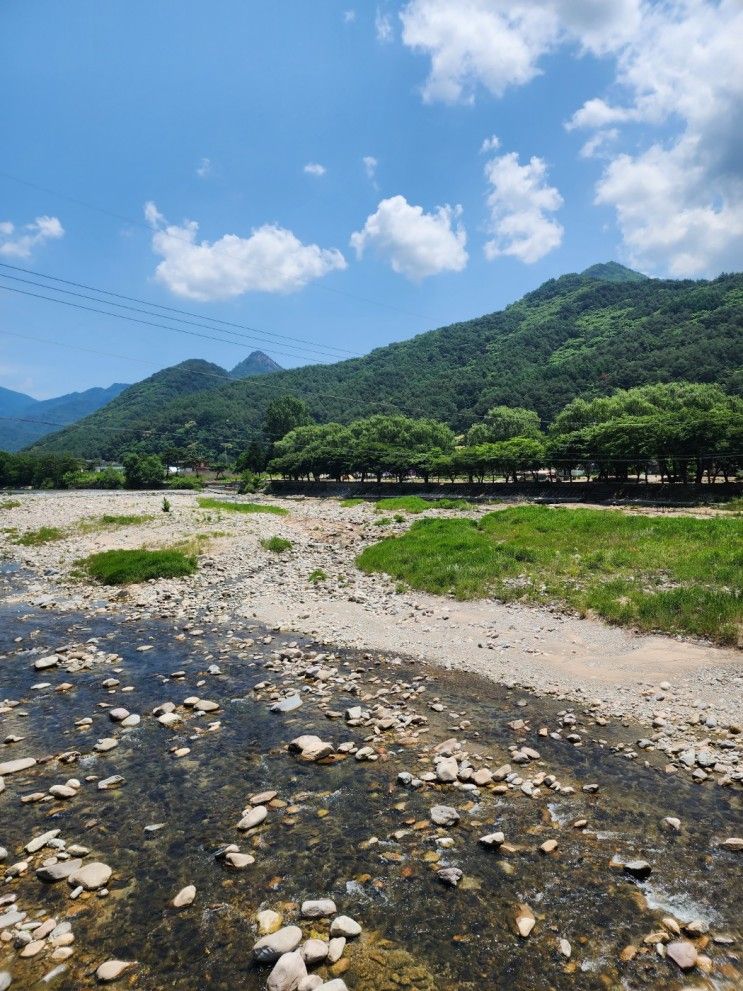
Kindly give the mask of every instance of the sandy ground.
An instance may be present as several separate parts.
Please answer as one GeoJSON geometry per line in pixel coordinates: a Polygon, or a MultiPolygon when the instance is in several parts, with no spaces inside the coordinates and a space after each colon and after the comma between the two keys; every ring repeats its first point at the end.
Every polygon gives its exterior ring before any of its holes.
{"type": "Polygon", "coordinates": [[[413,592],[398,593],[387,577],[363,575],[354,568],[354,557],[365,545],[409,524],[380,528],[374,526],[375,514],[369,505],[342,509],[335,500],[259,499],[289,508],[289,516],[235,514],[198,509],[195,494],[168,493],[172,512],[161,512],[162,493],[85,493],[23,494],[21,507],[0,512],[0,525],[22,531],[44,525],[67,527],[68,538],[33,549],[12,544],[12,534],[3,534],[2,552],[35,573],[34,596],[70,597],[84,607],[124,608],[174,604],[185,612],[199,605],[224,624],[235,616],[252,616],[269,625],[311,635],[330,644],[408,655],[449,668],[476,671],[498,681],[582,702],[615,717],[624,715],[648,724],[657,744],[708,743],[710,734],[735,734],[743,719],[743,653],[673,637],[639,634],[598,621],[563,615],[557,610],[485,600],[465,603],[413,592]],[[70,583],[69,573],[75,558],[108,547],[161,546],[199,534],[211,535],[199,574],[183,583],[152,582],[125,596],[70,583]],[[154,516],[149,523],[82,535],[73,532],[77,523],[107,513],[145,513],[154,516]],[[259,539],[271,535],[287,536],[295,546],[281,556],[262,550],[259,539]],[[323,569],[329,580],[313,586],[307,579],[315,569],[323,569]]]}

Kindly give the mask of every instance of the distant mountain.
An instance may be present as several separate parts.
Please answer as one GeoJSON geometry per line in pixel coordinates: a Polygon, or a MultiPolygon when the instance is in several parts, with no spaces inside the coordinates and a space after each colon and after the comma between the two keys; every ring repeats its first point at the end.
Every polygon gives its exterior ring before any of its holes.
{"type": "Polygon", "coordinates": [[[649,279],[613,263],[550,280],[504,310],[428,332],[372,351],[366,356],[328,365],[315,365],[224,383],[167,399],[157,391],[147,396],[146,382],[132,387],[103,409],[70,428],[44,439],[35,447],[87,456],[117,458],[133,445],[153,451],[197,445],[206,451],[241,450],[260,433],[268,403],[290,393],[305,399],[318,422],[346,422],[376,412],[398,412],[443,420],[460,433],[498,403],[535,409],[545,425],[574,397],[607,395],[615,389],[676,380],[718,383],[728,390],[743,393],[743,274],[728,274],[711,281],[649,279]],[[139,403],[130,408],[125,398],[138,390],[139,403]]]}
{"type": "Polygon", "coordinates": [[[254,376],[268,374],[282,370],[281,366],[271,358],[263,352],[256,350],[232,369],[230,374],[233,379],[243,379],[254,376]]]}
{"type": "Polygon", "coordinates": [[[0,450],[17,451],[65,425],[72,424],[105,406],[127,388],[126,384],[116,383],[106,388],[94,388],[81,392],[75,392],[46,400],[37,400],[30,396],[0,388],[0,417],[9,417],[0,421],[0,450]]]}

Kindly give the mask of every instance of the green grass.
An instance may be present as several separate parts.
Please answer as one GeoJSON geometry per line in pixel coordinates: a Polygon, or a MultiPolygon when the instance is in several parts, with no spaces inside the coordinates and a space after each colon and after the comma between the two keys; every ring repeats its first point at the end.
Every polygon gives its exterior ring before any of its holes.
{"type": "Polygon", "coordinates": [[[392,517],[380,517],[373,522],[373,525],[379,527],[387,526],[393,523],[392,517]]]}
{"type": "Polygon", "coordinates": [[[316,569],[312,571],[308,577],[308,582],[314,585],[321,583],[327,580],[328,577],[326,573],[323,569],[316,569]]]}
{"type": "Polygon", "coordinates": [[[724,503],[720,504],[718,508],[725,511],[739,514],[743,513],[743,497],[736,497],[724,503]]]}
{"type": "Polygon", "coordinates": [[[244,503],[213,499],[213,498],[205,497],[198,499],[198,504],[201,508],[221,510],[232,512],[245,513],[267,513],[277,515],[288,515],[288,510],[281,507],[266,504],[244,503]]]}
{"type": "Polygon", "coordinates": [[[491,512],[478,521],[463,519],[428,519],[417,521],[405,534],[385,539],[363,551],[356,563],[364,572],[384,572],[416,589],[468,599],[492,595],[505,601],[560,602],[583,614],[594,613],[611,622],[651,630],[702,636],[724,644],[743,643],[743,522],[736,517],[717,516],[704,519],[634,515],[613,511],[527,506],[491,512]]]}
{"type": "Polygon", "coordinates": [[[0,502],[0,509],[8,510],[20,507],[22,504],[19,500],[7,499],[0,502]]]}
{"type": "Polygon", "coordinates": [[[351,508],[360,505],[364,504],[366,500],[362,498],[357,498],[347,498],[340,500],[339,505],[344,508],[351,508]]]}
{"type": "Polygon", "coordinates": [[[47,543],[63,539],[66,535],[64,530],[56,527],[41,527],[35,530],[30,530],[23,534],[15,540],[16,544],[24,546],[40,546],[47,543]]]}
{"type": "Polygon", "coordinates": [[[259,540],[261,545],[266,550],[276,553],[282,553],[294,547],[292,541],[287,539],[276,536],[259,540]]]}
{"type": "Polygon", "coordinates": [[[476,508],[464,499],[454,499],[444,498],[432,500],[426,500],[419,496],[402,496],[380,499],[375,506],[375,512],[400,511],[416,514],[429,510],[434,510],[438,509],[451,510],[459,509],[464,510],[476,508]]]}
{"type": "Polygon", "coordinates": [[[108,585],[118,585],[145,582],[150,579],[183,577],[192,574],[197,568],[197,558],[180,550],[171,548],[160,550],[111,550],[94,554],[80,562],[83,572],[100,583],[108,585]]]}

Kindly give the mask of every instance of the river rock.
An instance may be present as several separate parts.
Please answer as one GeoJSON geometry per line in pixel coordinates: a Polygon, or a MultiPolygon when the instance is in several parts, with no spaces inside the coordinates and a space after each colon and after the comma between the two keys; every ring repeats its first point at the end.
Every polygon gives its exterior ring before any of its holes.
{"type": "Polygon", "coordinates": [[[734,852],[743,852],[743,837],[732,837],[723,841],[720,845],[723,849],[734,852]]]}
{"type": "Polygon", "coordinates": [[[437,871],[437,876],[439,880],[448,885],[456,888],[463,876],[463,872],[459,868],[453,867],[446,867],[437,871]]]}
{"type": "Polygon", "coordinates": [[[693,968],[697,962],[698,954],[696,949],[693,943],[687,940],[678,940],[670,943],[666,946],[666,954],[680,969],[685,971],[693,968]]]}
{"type": "Polygon", "coordinates": [[[304,918],[320,918],[335,915],[337,911],[336,903],[331,899],[320,899],[316,900],[307,900],[302,903],[301,908],[301,913],[304,918]]]}
{"type": "Polygon", "coordinates": [[[49,843],[49,841],[58,837],[61,832],[61,829],[52,829],[34,838],[25,845],[25,851],[29,853],[36,853],[49,843]]]}
{"type": "Polygon", "coordinates": [[[459,769],[457,761],[453,756],[446,758],[442,758],[438,763],[436,767],[436,776],[439,781],[443,783],[451,783],[457,780],[459,769]]]}
{"type": "Polygon", "coordinates": [[[622,865],[624,871],[632,876],[642,880],[647,878],[652,873],[652,866],[646,861],[639,859],[627,862],[622,865]]]}
{"type": "Polygon", "coordinates": [[[314,991],[323,984],[322,978],[318,975],[313,974],[309,974],[301,980],[298,985],[297,991],[314,991]]]}
{"type": "Polygon", "coordinates": [[[340,978],[336,978],[321,984],[317,987],[316,991],[348,991],[346,983],[340,978]]]}
{"type": "Polygon", "coordinates": [[[322,759],[332,754],[334,749],[332,745],[323,741],[317,736],[307,734],[296,738],[289,743],[288,748],[290,752],[299,754],[300,758],[305,761],[314,762],[322,759]]]}
{"type": "Polygon", "coordinates": [[[36,765],[36,759],[29,757],[25,757],[0,763],[0,777],[20,772],[36,765]]]}
{"type": "Polygon", "coordinates": [[[111,959],[101,964],[96,971],[96,978],[101,983],[106,983],[111,982],[117,979],[127,970],[136,964],[134,961],[126,961],[111,959]]]}
{"type": "Polygon", "coordinates": [[[533,913],[528,905],[523,904],[519,906],[516,917],[516,925],[519,935],[523,938],[527,938],[533,930],[536,921],[533,913]]]}
{"type": "Polygon", "coordinates": [[[82,867],[69,877],[69,883],[74,886],[80,885],[86,890],[96,890],[102,888],[109,880],[112,874],[112,869],[104,863],[94,861],[87,864],[82,867]]]}
{"type": "Polygon", "coordinates": [[[230,851],[225,854],[224,860],[232,869],[241,870],[255,863],[255,859],[252,855],[242,853],[238,851],[230,851]]]}
{"type": "Polygon", "coordinates": [[[286,926],[271,934],[265,936],[258,940],[253,948],[253,953],[257,961],[267,963],[276,961],[283,955],[295,951],[301,942],[303,934],[299,926],[286,926]]]}
{"type": "Polygon", "coordinates": [[[501,846],[505,841],[505,836],[503,832],[498,831],[487,835],[480,837],[478,842],[484,846],[490,848],[501,846]]]}
{"type": "Polygon", "coordinates": [[[332,964],[341,959],[347,942],[345,937],[339,936],[330,939],[328,943],[328,955],[327,957],[328,963],[332,964]]]}
{"type": "Polygon", "coordinates": [[[267,818],[268,812],[266,806],[256,806],[246,813],[236,827],[241,830],[248,830],[261,824],[267,818]]]}
{"type": "Polygon", "coordinates": [[[328,952],[328,944],[322,939],[312,938],[305,941],[302,945],[300,949],[301,954],[304,961],[307,966],[313,966],[321,962],[327,958],[328,952]]]}
{"type": "Polygon", "coordinates": [[[348,938],[352,938],[360,935],[362,928],[359,923],[347,916],[342,915],[335,918],[331,924],[330,933],[332,937],[340,936],[348,938]]]}
{"type": "Polygon", "coordinates": [[[199,699],[194,706],[194,710],[201,712],[208,713],[216,711],[220,708],[219,704],[213,701],[205,699],[199,699]]]}
{"type": "Polygon", "coordinates": [[[118,741],[114,738],[100,738],[94,746],[94,751],[103,753],[110,751],[118,746],[118,741]]]}
{"type": "Polygon", "coordinates": [[[301,980],[308,975],[305,963],[299,950],[283,954],[276,963],[268,978],[267,985],[268,991],[296,991],[301,980]]]}
{"type": "Polygon", "coordinates": [[[36,875],[38,879],[46,883],[54,883],[59,881],[68,879],[82,867],[82,859],[73,859],[49,865],[43,865],[36,870],[36,875]]]}
{"type": "Polygon", "coordinates": [[[189,884],[180,890],[173,899],[171,904],[175,908],[181,908],[189,906],[194,902],[196,895],[196,889],[193,884],[189,884]]]}
{"type": "Polygon", "coordinates": [[[11,985],[12,981],[12,977],[8,971],[0,971],[0,991],[6,991],[11,985]]]}
{"type": "Polygon", "coordinates": [[[270,710],[275,713],[289,713],[299,708],[302,704],[302,700],[300,696],[296,694],[293,694],[271,705],[270,710]]]}
{"type": "Polygon", "coordinates": [[[117,722],[121,722],[127,718],[130,714],[128,710],[122,707],[117,707],[110,710],[108,714],[111,721],[117,722]]]}
{"type": "Polygon", "coordinates": [[[281,914],[271,910],[264,910],[257,913],[256,920],[258,927],[258,931],[261,936],[267,936],[275,932],[280,929],[282,922],[282,918],[281,914]]]}
{"type": "Polygon", "coordinates": [[[435,824],[443,826],[450,826],[456,824],[460,819],[460,815],[457,810],[452,807],[441,805],[436,805],[430,809],[430,818],[435,824]]]}

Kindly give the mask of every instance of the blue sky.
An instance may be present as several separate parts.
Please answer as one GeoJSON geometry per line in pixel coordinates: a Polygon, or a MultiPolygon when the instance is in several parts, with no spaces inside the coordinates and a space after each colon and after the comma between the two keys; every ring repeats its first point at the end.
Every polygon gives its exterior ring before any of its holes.
{"type": "MultiPolygon", "coordinates": [[[[175,0],[37,0],[2,4],[0,85],[7,98],[0,109],[4,152],[0,166],[0,261],[311,343],[262,336],[236,344],[205,340],[0,291],[0,385],[44,397],[114,381],[132,381],[191,356],[232,366],[255,346],[289,367],[367,350],[425,330],[499,309],[550,277],[614,258],[656,275],[701,277],[740,267],[743,224],[740,148],[743,65],[734,39],[742,25],[740,3],[703,0],[656,3],[592,0],[407,0],[403,2],[175,0]]],[[[3,279],[0,283],[38,293],[44,290],[3,279]]]]}

